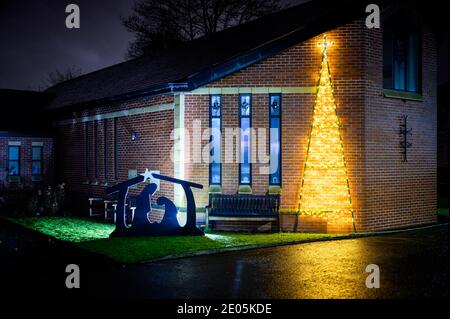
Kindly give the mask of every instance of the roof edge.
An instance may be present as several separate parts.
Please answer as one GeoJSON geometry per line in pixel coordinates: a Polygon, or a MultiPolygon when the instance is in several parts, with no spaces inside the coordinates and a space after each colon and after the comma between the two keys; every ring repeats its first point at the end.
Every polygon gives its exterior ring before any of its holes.
{"type": "MultiPolygon", "coordinates": [[[[218,80],[289,48],[296,44],[307,40],[335,28],[358,19],[365,15],[365,1],[359,1],[351,4],[351,10],[348,10],[348,5],[352,1],[343,1],[342,8],[337,10],[323,9],[324,12],[319,19],[312,20],[308,23],[279,37],[243,53],[211,66],[194,74],[188,75],[187,78],[172,82],[122,94],[60,107],[48,110],[52,112],[84,109],[90,107],[103,105],[107,103],[115,103],[143,97],[148,97],[167,93],[188,92],[218,80]],[[337,19],[329,19],[330,15],[337,15],[340,17],[337,19]]],[[[387,1],[381,1],[380,6],[385,6],[387,1]]]]}
{"type": "Polygon", "coordinates": [[[140,90],[127,92],[127,93],[116,95],[95,100],[92,100],[76,104],[66,105],[66,106],[48,109],[49,112],[55,113],[81,110],[87,108],[87,107],[100,106],[104,105],[108,103],[116,103],[140,98],[145,97],[149,97],[161,94],[170,93],[181,91],[186,91],[189,87],[188,83],[180,81],[181,82],[173,82],[167,83],[163,85],[159,85],[140,90]]]}

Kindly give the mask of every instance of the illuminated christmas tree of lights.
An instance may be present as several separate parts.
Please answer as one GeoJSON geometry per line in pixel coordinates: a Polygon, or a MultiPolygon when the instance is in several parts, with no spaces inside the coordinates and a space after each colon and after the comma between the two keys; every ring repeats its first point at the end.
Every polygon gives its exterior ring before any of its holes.
{"type": "Polygon", "coordinates": [[[347,171],[345,163],[343,144],[340,133],[340,126],[337,114],[327,54],[327,48],[332,45],[324,34],[324,39],[319,45],[322,49],[322,61],[318,89],[314,107],[312,127],[310,133],[307,155],[303,173],[299,207],[301,214],[325,217],[329,224],[353,220],[353,213],[347,171]]]}

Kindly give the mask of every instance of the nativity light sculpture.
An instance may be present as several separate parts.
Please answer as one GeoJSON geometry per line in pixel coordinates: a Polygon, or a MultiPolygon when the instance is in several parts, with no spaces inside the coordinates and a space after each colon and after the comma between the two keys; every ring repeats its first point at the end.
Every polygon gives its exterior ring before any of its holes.
{"type": "Polygon", "coordinates": [[[147,168],[144,173],[133,178],[108,188],[105,193],[109,194],[118,193],[117,209],[115,222],[116,228],[110,235],[110,237],[160,236],[187,235],[204,235],[204,232],[196,226],[196,206],[192,188],[202,189],[203,185],[179,179],[149,172],[147,168]],[[157,222],[151,223],[148,217],[152,212],[151,203],[151,199],[157,189],[156,183],[150,183],[146,185],[136,199],[136,208],[133,220],[131,225],[127,225],[125,212],[127,195],[130,187],[144,182],[152,178],[161,180],[180,185],[185,193],[187,205],[186,210],[187,217],[185,226],[180,226],[176,217],[178,210],[174,203],[166,197],[162,196],[157,199],[156,203],[165,207],[163,219],[160,223],[157,222]]]}
{"type": "Polygon", "coordinates": [[[301,184],[299,207],[300,214],[316,216],[326,219],[329,224],[344,223],[352,222],[354,227],[353,211],[342,138],[340,132],[340,125],[337,113],[328,59],[327,50],[333,43],[328,40],[325,34],[323,40],[318,44],[322,51],[322,59],[320,75],[314,107],[312,124],[310,132],[306,159],[301,184]]]}

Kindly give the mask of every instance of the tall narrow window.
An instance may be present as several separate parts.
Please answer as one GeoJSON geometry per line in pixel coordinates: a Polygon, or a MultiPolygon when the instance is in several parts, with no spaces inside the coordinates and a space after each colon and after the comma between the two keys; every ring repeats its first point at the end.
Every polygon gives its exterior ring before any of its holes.
{"type": "Polygon", "coordinates": [[[211,130],[210,137],[210,167],[209,172],[210,178],[209,183],[212,185],[220,185],[222,181],[221,168],[221,127],[222,105],[221,95],[210,95],[210,126],[211,130]]]}
{"type": "Polygon", "coordinates": [[[94,166],[95,178],[98,179],[98,121],[94,121],[94,166]]]}
{"type": "Polygon", "coordinates": [[[118,180],[118,125],[117,118],[114,118],[113,126],[114,142],[113,148],[114,158],[114,176],[115,180],[118,180]]]}
{"type": "Polygon", "coordinates": [[[89,176],[89,122],[85,122],[84,124],[85,138],[85,175],[88,180],[89,176]]]}
{"type": "Polygon", "coordinates": [[[415,26],[404,17],[395,15],[385,25],[383,35],[383,85],[385,89],[390,89],[413,92],[421,92],[421,80],[420,35],[415,26]]]}
{"type": "Polygon", "coordinates": [[[20,174],[20,146],[9,146],[8,149],[8,174],[12,176],[19,176],[20,174]]]}
{"type": "Polygon", "coordinates": [[[270,139],[270,158],[269,181],[269,185],[281,185],[281,94],[271,94],[269,97],[269,121],[270,133],[269,131],[270,139]]]}
{"type": "Polygon", "coordinates": [[[250,185],[252,177],[251,170],[250,156],[251,130],[251,94],[239,94],[239,123],[241,131],[240,134],[240,156],[239,177],[239,181],[240,185],[250,185]]]}
{"type": "Polygon", "coordinates": [[[107,142],[108,131],[107,126],[107,119],[104,119],[103,126],[103,159],[104,173],[104,177],[105,181],[107,180],[108,176],[107,156],[108,153],[106,152],[108,151],[107,146],[108,145],[107,142]]]}
{"type": "Polygon", "coordinates": [[[36,178],[40,178],[42,174],[42,161],[43,147],[41,146],[32,146],[32,157],[31,170],[32,176],[36,178]]]}

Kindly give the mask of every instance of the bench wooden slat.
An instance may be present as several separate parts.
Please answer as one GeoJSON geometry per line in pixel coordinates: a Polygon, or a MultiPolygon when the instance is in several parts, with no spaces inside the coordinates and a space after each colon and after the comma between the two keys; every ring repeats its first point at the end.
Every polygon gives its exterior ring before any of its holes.
{"type": "Polygon", "coordinates": [[[233,216],[273,216],[278,215],[279,207],[279,195],[261,195],[245,194],[234,195],[210,194],[208,209],[209,215],[214,216],[224,216],[228,215],[233,216]]]}

